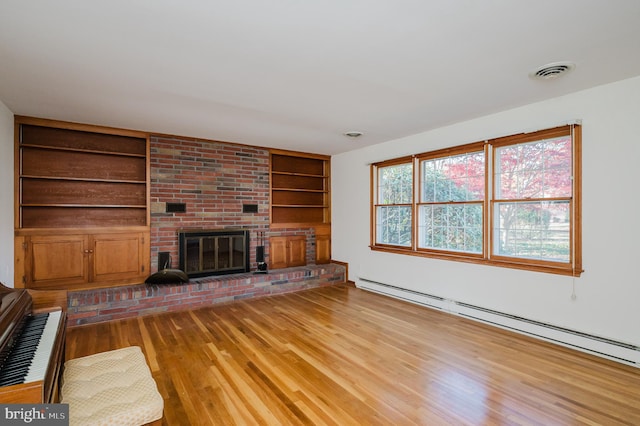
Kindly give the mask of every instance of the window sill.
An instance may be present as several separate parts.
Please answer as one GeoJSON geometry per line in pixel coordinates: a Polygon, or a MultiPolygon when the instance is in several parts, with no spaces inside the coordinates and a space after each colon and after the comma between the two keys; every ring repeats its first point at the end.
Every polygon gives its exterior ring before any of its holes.
{"type": "Polygon", "coordinates": [[[486,259],[481,257],[463,256],[452,254],[437,254],[429,252],[417,251],[410,248],[406,248],[387,246],[377,246],[371,245],[370,250],[377,251],[414,256],[436,259],[461,262],[523,270],[569,276],[580,277],[582,272],[585,271],[581,268],[575,268],[562,264],[557,266],[544,264],[524,263],[504,260],[486,259]]]}

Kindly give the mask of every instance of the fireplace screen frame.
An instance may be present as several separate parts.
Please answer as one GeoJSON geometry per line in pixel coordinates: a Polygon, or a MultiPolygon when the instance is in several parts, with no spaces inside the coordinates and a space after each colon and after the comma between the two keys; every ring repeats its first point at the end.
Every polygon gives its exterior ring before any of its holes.
{"type": "Polygon", "coordinates": [[[248,230],[186,230],[178,232],[179,248],[179,266],[190,278],[250,272],[250,236],[248,230]],[[197,254],[197,260],[193,259],[197,254]]]}

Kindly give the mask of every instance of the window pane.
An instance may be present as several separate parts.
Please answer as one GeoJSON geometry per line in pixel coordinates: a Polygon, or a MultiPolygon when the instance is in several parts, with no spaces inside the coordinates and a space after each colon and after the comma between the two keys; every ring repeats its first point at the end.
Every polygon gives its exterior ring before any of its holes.
{"type": "Polygon", "coordinates": [[[378,204],[406,204],[412,202],[412,195],[413,189],[412,182],[413,178],[412,163],[383,167],[378,169],[378,204]]]}
{"type": "Polygon", "coordinates": [[[380,206],[376,208],[376,243],[381,244],[386,244],[412,247],[411,234],[411,206],[380,206]]]}
{"type": "Polygon", "coordinates": [[[474,253],[482,253],[483,242],[482,235],[482,204],[433,204],[431,205],[421,205],[419,209],[419,235],[418,248],[425,248],[474,253]]]}
{"type": "Polygon", "coordinates": [[[421,161],[422,198],[421,202],[478,201],[484,199],[485,184],[484,167],[484,152],[473,153],[421,161]]]}
{"type": "Polygon", "coordinates": [[[550,261],[565,262],[570,262],[570,201],[559,201],[557,202],[528,202],[496,203],[494,214],[494,246],[495,254],[500,255],[550,261]]]}
{"type": "Polygon", "coordinates": [[[568,197],[572,196],[572,157],[571,138],[568,136],[559,138],[550,139],[523,144],[508,146],[496,149],[496,169],[495,173],[496,185],[496,199],[502,199],[568,197]]]}

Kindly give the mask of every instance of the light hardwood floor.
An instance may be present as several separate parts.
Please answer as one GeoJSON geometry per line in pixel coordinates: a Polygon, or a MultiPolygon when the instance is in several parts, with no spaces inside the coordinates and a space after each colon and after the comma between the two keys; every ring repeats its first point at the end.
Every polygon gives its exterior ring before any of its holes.
{"type": "Polygon", "coordinates": [[[342,285],[193,310],[73,328],[67,332],[67,359],[131,345],[141,345],[165,402],[164,425],[275,425],[321,424],[340,425],[487,425],[491,424],[530,425],[640,425],[640,368],[626,366],[450,315],[342,285]]]}

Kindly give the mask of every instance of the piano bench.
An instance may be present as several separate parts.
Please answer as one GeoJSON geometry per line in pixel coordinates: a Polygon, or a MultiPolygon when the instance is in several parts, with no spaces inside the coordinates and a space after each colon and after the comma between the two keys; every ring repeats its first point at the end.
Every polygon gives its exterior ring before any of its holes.
{"type": "Polygon", "coordinates": [[[70,426],[79,425],[100,425],[137,426],[145,424],[160,424],[163,415],[164,401],[158,390],[140,347],[133,346],[69,360],[65,363],[61,391],[61,402],[69,405],[70,426]]]}

